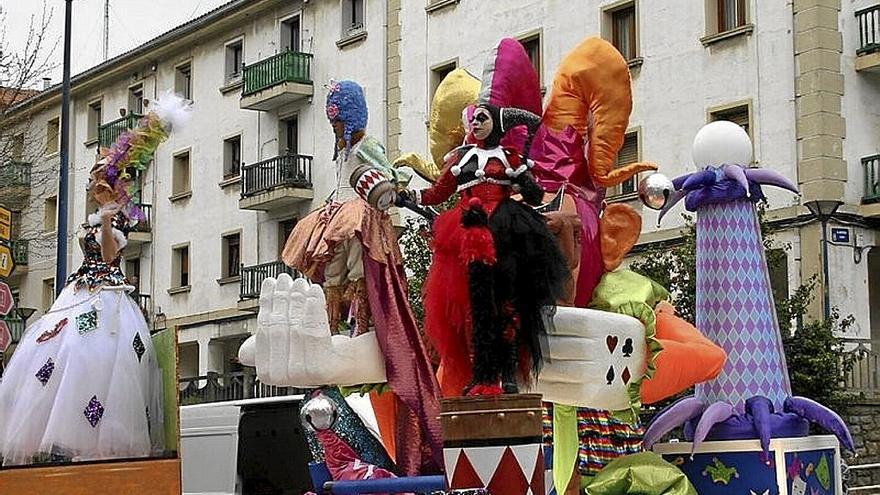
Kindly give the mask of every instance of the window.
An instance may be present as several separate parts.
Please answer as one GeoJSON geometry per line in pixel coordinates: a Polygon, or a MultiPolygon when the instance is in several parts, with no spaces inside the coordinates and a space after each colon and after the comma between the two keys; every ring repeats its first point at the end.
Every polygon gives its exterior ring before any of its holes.
{"type": "Polygon", "coordinates": [[[284,154],[290,155],[294,155],[298,154],[298,116],[292,116],[292,117],[285,119],[280,122],[279,129],[280,133],[279,138],[279,145],[284,154]]]}
{"type": "Polygon", "coordinates": [[[228,82],[237,80],[241,78],[241,72],[243,65],[243,40],[239,40],[226,45],[226,81],[228,82]]]}
{"type": "Polygon", "coordinates": [[[787,252],[783,249],[769,249],[766,254],[770,281],[773,295],[775,301],[781,301],[789,297],[788,260],[787,252]]]}
{"type": "Polygon", "coordinates": [[[627,61],[635,59],[638,55],[636,29],[636,11],[635,4],[631,4],[611,12],[612,28],[612,43],[627,61]]]}
{"type": "Polygon", "coordinates": [[[46,155],[51,155],[59,152],[59,145],[60,131],[59,118],[50,119],[47,123],[46,130],[46,155]]]}
{"type": "Polygon", "coordinates": [[[283,220],[278,223],[279,257],[282,253],[287,240],[292,232],[297,222],[297,218],[291,218],[293,219],[283,220]]]}
{"type": "MultiPolygon", "coordinates": [[[[623,144],[618,154],[615,166],[617,168],[639,161],[639,136],[638,132],[631,132],[626,134],[623,144]]],[[[635,176],[616,186],[609,191],[609,197],[620,196],[631,196],[635,194],[637,189],[637,176],[635,176]]]]}
{"type": "Polygon", "coordinates": [[[51,307],[54,302],[55,298],[54,282],[54,278],[50,278],[48,279],[44,279],[42,285],[42,305],[44,311],[48,311],[51,307]]]}
{"type": "Polygon", "coordinates": [[[129,113],[133,113],[138,115],[142,115],[144,110],[144,97],[143,84],[129,88],[128,109],[129,113]]]}
{"type": "Polygon", "coordinates": [[[184,98],[191,101],[192,99],[192,79],[191,64],[187,63],[176,68],[175,77],[175,92],[182,96],[184,98]]]}
{"type": "Polygon", "coordinates": [[[57,225],[57,196],[48,197],[44,202],[44,232],[52,232],[56,231],[57,225]]]}
{"type": "Polygon", "coordinates": [[[173,273],[172,278],[172,288],[182,288],[190,286],[190,267],[189,244],[173,247],[172,264],[173,273]]]}
{"type": "Polygon", "coordinates": [[[286,20],[281,23],[281,44],[282,50],[287,50],[297,52],[301,51],[300,36],[300,16],[295,16],[286,20]]]}
{"type": "Polygon", "coordinates": [[[364,0],[343,0],[343,6],[342,10],[343,14],[343,37],[349,36],[364,30],[364,0]]]}
{"type": "Polygon", "coordinates": [[[96,101],[89,104],[87,124],[87,141],[92,141],[98,139],[98,129],[102,122],[102,101],[96,101]]]}
{"type": "Polygon", "coordinates": [[[241,159],[241,135],[224,140],[224,163],[223,176],[225,180],[240,175],[241,159]]]}
{"type": "Polygon", "coordinates": [[[742,104],[710,111],[710,121],[715,121],[724,120],[733,122],[741,126],[746,131],[750,138],[752,137],[750,121],[750,109],[749,104],[742,104]]]}
{"type": "Polygon", "coordinates": [[[746,24],[746,4],[745,0],[717,0],[717,32],[721,33],[733,30],[746,24]]]}
{"type": "Polygon", "coordinates": [[[241,260],[240,252],[240,232],[223,236],[222,241],[222,260],[223,258],[222,275],[223,278],[229,278],[239,276],[241,260]]]}
{"type": "Polygon", "coordinates": [[[173,159],[172,197],[192,192],[191,191],[190,166],[190,154],[188,151],[175,155],[173,159]]]}
{"type": "Polygon", "coordinates": [[[523,46],[536,72],[540,81],[542,77],[541,60],[541,38],[539,33],[520,40],[520,42],[523,46]]]}
{"type": "Polygon", "coordinates": [[[10,154],[13,161],[22,161],[24,156],[25,137],[23,133],[20,133],[13,136],[12,141],[10,148],[10,154]]]}
{"type": "Polygon", "coordinates": [[[140,286],[140,258],[134,258],[126,260],[125,265],[125,270],[124,272],[129,284],[136,288],[136,292],[139,292],[140,286]]]}
{"type": "Polygon", "coordinates": [[[452,62],[447,62],[431,69],[430,80],[430,92],[428,96],[428,101],[432,101],[437,89],[442,82],[451,72],[457,68],[457,61],[450,61],[452,62]]]}

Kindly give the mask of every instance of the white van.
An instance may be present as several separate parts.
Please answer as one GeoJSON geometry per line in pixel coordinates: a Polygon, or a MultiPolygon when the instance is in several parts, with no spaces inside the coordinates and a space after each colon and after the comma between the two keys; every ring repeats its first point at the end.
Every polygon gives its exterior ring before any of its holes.
{"type": "MultiPolygon", "coordinates": [[[[303,399],[302,395],[287,396],[212,403],[180,407],[182,473],[183,493],[187,495],[301,495],[313,490],[308,467],[311,456],[299,417],[299,412],[303,399]]],[[[368,397],[351,396],[346,400],[374,433],[379,430],[368,397]]]]}

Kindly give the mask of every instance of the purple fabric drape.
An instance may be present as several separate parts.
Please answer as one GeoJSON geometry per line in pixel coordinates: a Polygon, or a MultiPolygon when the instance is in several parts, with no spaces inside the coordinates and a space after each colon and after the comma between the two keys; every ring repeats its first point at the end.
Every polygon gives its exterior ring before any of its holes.
{"type": "Polygon", "coordinates": [[[406,433],[406,438],[398,437],[396,462],[400,470],[407,475],[416,475],[443,470],[443,449],[441,429],[439,421],[440,408],[439,403],[440,390],[432,369],[415,320],[408,302],[403,267],[382,264],[367,256],[363,257],[366,276],[368,297],[379,343],[386,360],[386,375],[392,391],[401,401],[398,419],[398,432],[406,433]],[[413,419],[417,420],[417,428],[413,427],[413,419]]]}

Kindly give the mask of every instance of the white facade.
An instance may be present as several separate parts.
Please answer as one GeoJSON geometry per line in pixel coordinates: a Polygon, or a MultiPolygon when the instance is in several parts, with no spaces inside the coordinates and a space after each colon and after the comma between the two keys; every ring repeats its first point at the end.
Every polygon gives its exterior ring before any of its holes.
{"type": "MultiPolygon", "coordinates": [[[[239,281],[222,277],[222,235],[240,231],[242,265],[249,266],[278,260],[280,221],[304,215],[326,197],[333,186],[332,133],[324,114],[325,83],[330,79],[355,79],[364,86],[371,114],[367,131],[384,140],[390,134],[398,134],[400,151],[427,154],[426,128],[433,68],[453,61],[478,76],[488,53],[501,37],[540,37],[541,78],[548,96],[559,61],[586,36],[609,34],[610,11],[628,2],[587,0],[429,1],[443,7],[426,9],[426,0],[364,0],[363,27],[346,45],[349,0],[236,0],[212,12],[104,65],[74,81],[69,223],[71,230],[85,218],[85,185],[97,146],[86,145],[89,104],[101,100],[104,124],[118,118],[117,109],[128,107],[129,87],[142,83],[147,99],[175,87],[176,67],[189,63],[192,76],[193,119],[161,146],[145,179],[143,201],[152,205],[152,231],[148,240],[125,254],[139,260],[141,293],[151,295],[151,312],[157,326],[178,325],[183,376],[223,370],[238,337],[254,330],[253,312],[239,308],[239,281]],[[242,163],[254,163],[283,153],[280,121],[295,114],[298,119],[298,153],[312,156],[313,200],[264,212],[240,209],[240,182],[223,180],[224,139],[240,134],[242,163]],[[283,22],[300,15],[300,50],[312,54],[313,97],[267,111],[240,109],[241,88],[226,85],[227,45],[243,39],[244,63],[252,64],[280,52],[285,34],[283,22]],[[386,117],[389,62],[399,56],[400,130],[390,129],[386,117]],[[172,201],[174,154],[190,152],[192,195],[172,201]],[[173,292],[173,247],[189,243],[191,289],[173,292]],[[399,18],[401,44],[388,43],[389,20],[399,18]]],[[[747,30],[722,40],[707,38],[708,21],[701,2],[655,2],[636,0],[637,60],[632,66],[634,107],[629,129],[639,131],[639,157],[656,163],[670,177],[693,170],[690,154],[692,138],[714,110],[737,105],[748,105],[757,166],[775,169],[798,183],[797,107],[792,5],[785,2],[748,1],[747,30]]],[[[861,158],[880,153],[880,75],[855,72],[853,65],[859,37],[853,12],[877,0],[845,1],[840,14],[843,41],[842,68],[845,91],[841,112],[847,123],[843,153],[848,173],[843,211],[858,214],[864,186],[861,158]]],[[[830,255],[832,304],[857,317],[853,337],[880,337],[880,317],[870,318],[868,308],[877,305],[878,294],[869,294],[869,276],[880,277],[866,250],[860,263],[854,263],[852,248],[832,246],[830,255]]],[[[41,308],[43,280],[55,273],[51,253],[37,257],[16,280],[23,306],[41,308]]],[[[800,284],[805,263],[815,269],[816,259],[802,259],[800,229],[792,228],[776,235],[779,242],[789,244],[789,287],[800,284]]],[[[669,238],[680,223],[678,206],[657,230],[656,213],[632,202],[644,214],[644,242],[669,238]]],[[[777,216],[790,219],[806,212],[797,196],[767,187],[771,208],[777,216]]],[[[52,89],[34,118],[37,136],[45,136],[45,121],[59,114],[59,90],[52,89]]],[[[880,244],[876,231],[854,226],[851,230],[859,245],[880,244]]],[[[42,218],[43,199],[32,197],[24,216],[42,218]]],[[[75,269],[82,257],[72,242],[69,269],[75,269]]]]}

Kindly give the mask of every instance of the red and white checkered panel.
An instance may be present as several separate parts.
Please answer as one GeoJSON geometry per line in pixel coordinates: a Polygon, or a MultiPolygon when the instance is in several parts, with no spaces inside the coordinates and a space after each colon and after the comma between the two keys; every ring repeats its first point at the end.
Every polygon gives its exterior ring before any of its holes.
{"type": "Polygon", "coordinates": [[[356,191],[359,196],[366,201],[368,201],[370,193],[379,183],[389,181],[378,169],[369,169],[358,178],[355,188],[356,191]]]}
{"type": "Polygon", "coordinates": [[[444,448],[447,480],[450,489],[487,488],[491,494],[517,495],[546,495],[543,450],[542,444],[529,444],[527,445],[454,448],[444,448]]]}

